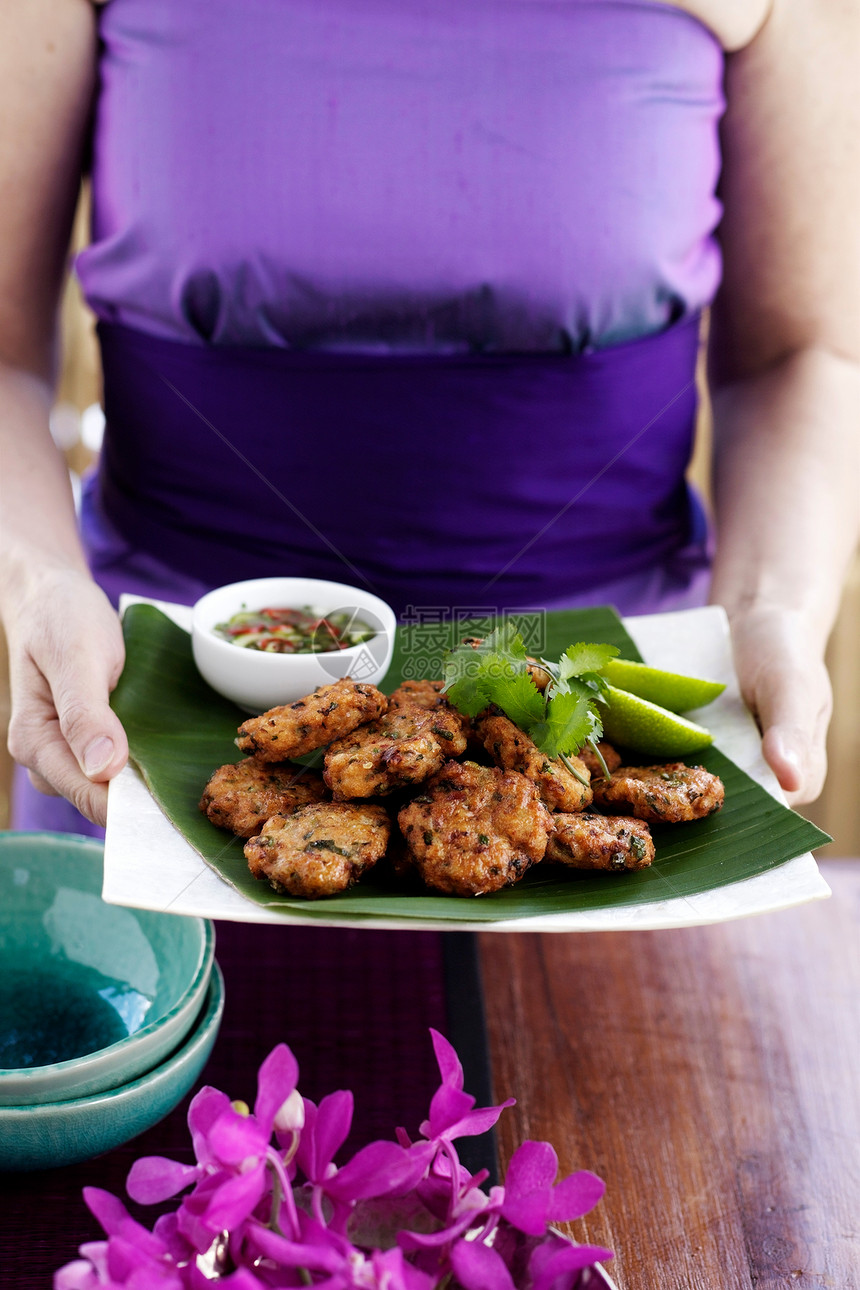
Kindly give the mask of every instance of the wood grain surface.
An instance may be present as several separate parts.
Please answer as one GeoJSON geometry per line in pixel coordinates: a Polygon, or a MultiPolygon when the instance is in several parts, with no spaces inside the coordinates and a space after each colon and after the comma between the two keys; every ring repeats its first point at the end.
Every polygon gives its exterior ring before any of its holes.
{"type": "Polygon", "coordinates": [[[590,1167],[607,1181],[607,1194],[594,1212],[569,1229],[577,1239],[606,1245],[617,1251],[608,1268],[621,1290],[771,1290],[794,1286],[850,1290],[860,1285],[860,861],[832,860],[821,866],[835,894],[831,900],[772,915],[709,927],[657,932],[543,936],[482,934],[480,946],[496,1098],[515,1094],[518,1106],[504,1113],[498,1129],[502,1162],[526,1138],[550,1140],[558,1151],[562,1172],[590,1167]]]}

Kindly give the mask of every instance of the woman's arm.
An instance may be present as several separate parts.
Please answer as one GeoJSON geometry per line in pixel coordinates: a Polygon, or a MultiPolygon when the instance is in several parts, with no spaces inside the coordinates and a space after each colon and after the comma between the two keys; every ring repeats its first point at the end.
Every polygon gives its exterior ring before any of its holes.
{"type": "Polygon", "coordinates": [[[717,540],[712,597],[729,611],[741,687],[762,728],[764,753],[793,802],[811,801],[820,791],[826,770],[825,737],[832,703],[823,652],[837,612],[842,583],[860,534],[860,172],[856,148],[860,130],[856,70],[860,39],[860,0],[774,0],[767,21],[747,48],[728,56],[722,192],[726,212],[721,229],[726,275],[712,314],[711,355],[715,442],[714,472],[717,540]]]}
{"type": "Polygon", "coordinates": [[[0,12],[0,287],[0,517],[3,553],[0,605],[9,648],[12,703],[9,744],[13,757],[28,767],[41,788],[67,796],[92,819],[104,820],[107,780],[125,761],[127,747],[121,725],[108,706],[108,694],[122,667],[122,635],[108,601],[90,579],[79,543],[67,470],[49,435],[48,418],[52,397],[56,316],[95,81],[96,36],[93,12],[88,0],[29,0],[26,5],[5,5],[0,12]]]}

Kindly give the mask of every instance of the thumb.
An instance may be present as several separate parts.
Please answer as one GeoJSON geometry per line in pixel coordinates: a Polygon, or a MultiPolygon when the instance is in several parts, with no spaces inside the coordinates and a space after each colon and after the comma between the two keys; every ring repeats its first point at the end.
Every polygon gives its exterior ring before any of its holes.
{"type": "Polygon", "coordinates": [[[755,697],[755,706],[762,733],[762,748],[764,756],[792,804],[811,802],[820,794],[826,775],[826,736],[832,705],[830,682],[823,664],[815,663],[800,669],[789,664],[769,668],[765,676],[760,678],[755,697]]]}
{"type": "Polygon", "coordinates": [[[94,782],[105,782],[118,773],[126,763],[128,755],[127,739],[120,721],[109,705],[109,678],[96,667],[92,661],[79,659],[73,675],[61,679],[54,686],[54,700],[61,731],[84,775],[94,782]]]}

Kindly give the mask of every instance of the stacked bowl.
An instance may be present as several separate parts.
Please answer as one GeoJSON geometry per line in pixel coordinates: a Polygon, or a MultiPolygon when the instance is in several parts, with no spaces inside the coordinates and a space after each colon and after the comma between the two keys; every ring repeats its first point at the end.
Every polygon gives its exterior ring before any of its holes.
{"type": "Polygon", "coordinates": [[[200,919],[110,906],[101,900],[103,844],[64,834],[0,833],[0,1170],[42,1169],[76,1162],[115,1148],[159,1121],[181,1100],[200,1074],[215,1041],[223,1009],[223,982],[215,960],[212,924],[200,919]]]}

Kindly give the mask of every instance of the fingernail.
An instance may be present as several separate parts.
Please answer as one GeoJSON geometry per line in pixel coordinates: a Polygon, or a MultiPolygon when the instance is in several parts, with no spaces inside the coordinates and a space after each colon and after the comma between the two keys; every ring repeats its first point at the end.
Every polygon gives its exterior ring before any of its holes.
{"type": "Polygon", "coordinates": [[[108,737],[102,736],[97,738],[89,745],[84,754],[83,763],[84,772],[88,777],[92,777],[103,771],[110,762],[114,753],[114,742],[108,737]]]}
{"type": "Polygon", "coordinates": [[[796,791],[802,783],[804,775],[802,755],[794,740],[780,732],[774,732],[771,747],[778,763],[782,763],[781,771],[776,765],[778,777],[784,790],[790,792],[796,791]]]}
{"type": "Polygon", "coordinates": [[[784,761],[790,765],[794,770],[800,773],[802,768],[802,762],[800,753],[793,741],[782,736],[779,740],[779,750],[784,761]]]}

